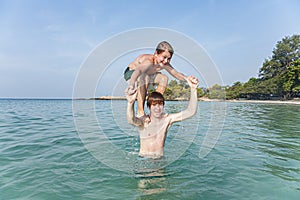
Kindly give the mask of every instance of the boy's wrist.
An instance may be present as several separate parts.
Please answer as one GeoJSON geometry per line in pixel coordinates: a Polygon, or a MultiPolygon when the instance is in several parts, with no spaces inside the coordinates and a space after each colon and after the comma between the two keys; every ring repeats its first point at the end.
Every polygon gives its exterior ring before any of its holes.
{"type": "Polygon", "coordinates": [[[133,89],[135,84],[134,82],[132,83],[130,82],[128,86],[128,87],[133,89]]]}

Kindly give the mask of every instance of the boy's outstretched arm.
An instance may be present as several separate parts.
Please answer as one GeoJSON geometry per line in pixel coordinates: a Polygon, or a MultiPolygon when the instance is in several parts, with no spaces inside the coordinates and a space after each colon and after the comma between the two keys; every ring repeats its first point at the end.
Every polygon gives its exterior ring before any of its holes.
{"type": "Polygon", "coordinates": [[[182,73],[179,72],[175,69],[169,64],[167,64],[167,66],[166,64],[164,68],[167,72],[168,70],[168,73],[177,79],[182,81],[186,81],[187,80],[187,76],[186,76],[182,73]]]}
{"type": "Polygon", "coordinates": [[[181,121],[191,117],[196,114],[198,105],[197,92],[197,87],[199,83],[198,79],[197,78],[193,76],[190,76],[186,79],[190,87],[191,91],[189,103],[187,108],[184,110],[178,113],[172,114],[170,114],[171,119],[171,123],[178,121],[181,121]]]}
{"type": "Polygon", "coordinates": [[[127,92],[131,89],[127,88],[125,91],[125,93],[127,100],[127,108],[126,115],[128,123],[133,125],[138,126],[143,125],[143,121],[135,116],[134,112],[134,103],[137,95],[137,91],[135,90],[136,91],[132,94],[130,94],[127,92]]]}

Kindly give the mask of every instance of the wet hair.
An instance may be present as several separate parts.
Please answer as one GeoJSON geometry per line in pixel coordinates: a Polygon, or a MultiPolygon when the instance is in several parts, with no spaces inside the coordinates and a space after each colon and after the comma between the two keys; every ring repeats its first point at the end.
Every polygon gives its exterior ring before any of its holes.
{"type": "Polygon", "coordinates": [[[164,102],[165,100],[162,94],[158,92],[153,92],[149,94],[147,100],[147,107],[150,108],[150,107],[154,101],[163,102],[163,106],[164,104],[164,102]]]}
{"type": "Polygon", "coordinates": [[[161,42],[157,45],[156,51],[158,55],[159,54],[167,50],[171,55],[171,58],[174,53],[174,50],[172,46],[166,41],[163,41],[161,42]]]}

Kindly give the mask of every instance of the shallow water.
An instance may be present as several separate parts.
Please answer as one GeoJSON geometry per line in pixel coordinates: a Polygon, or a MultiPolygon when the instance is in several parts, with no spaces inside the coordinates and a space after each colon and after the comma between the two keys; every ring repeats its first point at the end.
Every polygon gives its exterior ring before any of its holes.
{"type": "MultiPolygon", "coordinates": [[[[125,118],[126,101],[79,101],[75,104],[81,108],[76,111],[86,110],[82,113],[72,112],[72,100],[0,100],[0,199],[186,199],[297,199],[300,195],[300,106],[294,105],[279,105],[244,103],[200,102],[197,116],[183,123],[176,124],[170,129],[165,148],[166,156],[160,160],[145,160],[137,157],[139,143],[136,130],[127,124],[125,118]],[[200,149],[205,143],[205,138],[210,129],[215,126],[221,131],[216,144],[206,157],[199,156],[200,149]],[[87,113],[95,116],[97,121],[75,121],[85,117],[87,113]],[[94,111],[87,109],[91,103],[95,105],[94,111]],[[219,108],[226,108],[221,113],[219,108]],[[81,134],[82,129],[86,135],[81,134]]],[[[186,106],[185,102],[167,102],[166,107],[167,112],[177,111],[186,106]]]]}

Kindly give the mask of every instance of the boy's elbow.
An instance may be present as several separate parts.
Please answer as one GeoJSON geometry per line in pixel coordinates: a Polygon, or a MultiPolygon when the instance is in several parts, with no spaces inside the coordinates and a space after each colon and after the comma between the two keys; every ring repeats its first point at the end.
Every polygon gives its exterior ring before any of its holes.
{"type": "Polygon", "coordinates": [[[188,108],[186,111],[185,113],[184,111],[185,115],[184,113],[185,117],[183,118],[187,119],[185,118],[190,118],[194,116],[197,112],[197,108],[193,109],[195,108],[188,108]]]}
{"type": "Polygon", "coordinates": [[[192,116],[196,115],[197,111],[197,109],[195,109],[192,114],[192,116]]]}
{"type": "Polygon", "coordinates": [[[197,110],[193,110],[191,111],[190,112],[190,116],[188,117],[193,117],[197,112],[197,110]]]}
{"type": "Polygon", "coordinates": [[[195,107],[191,109],[191,117],[195,115],[196,115],[197,111],[197,107],[195,107]]]}

